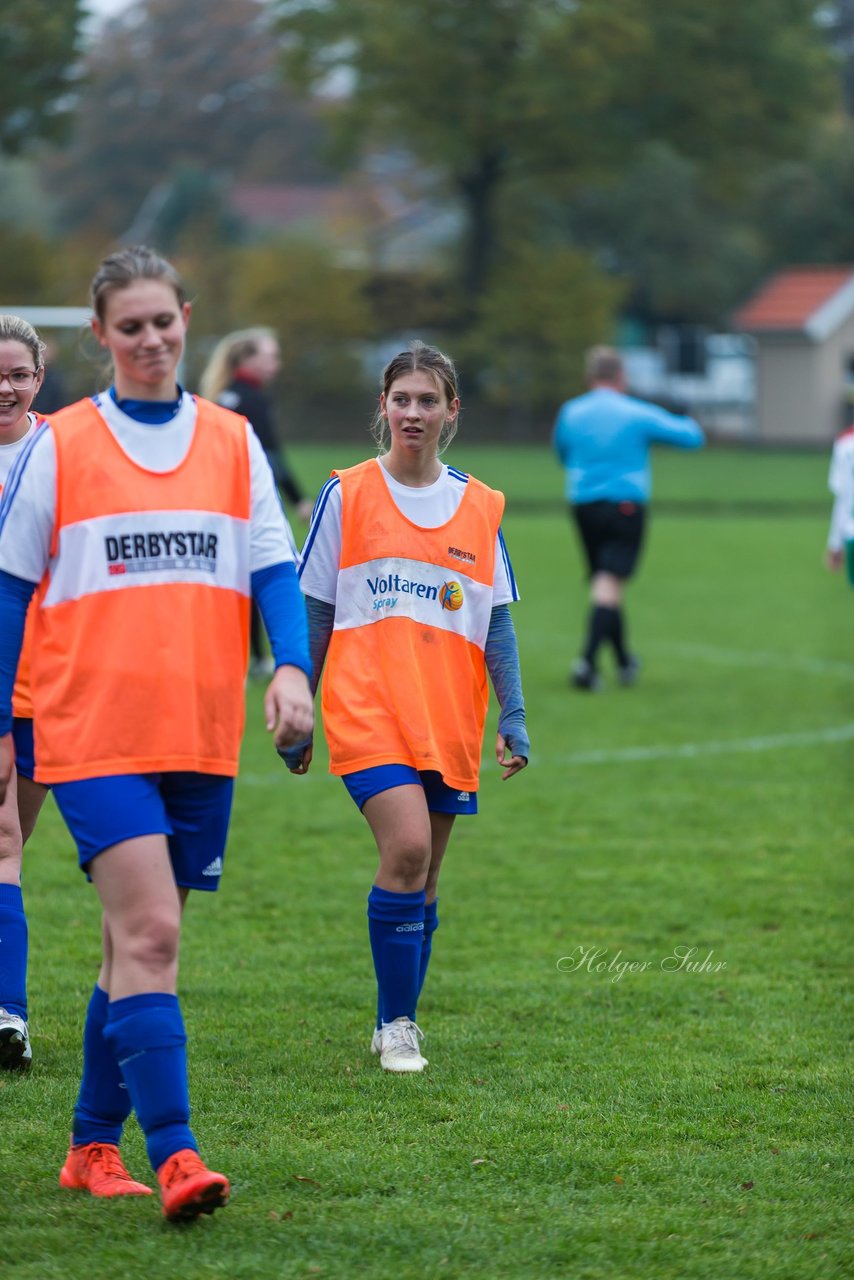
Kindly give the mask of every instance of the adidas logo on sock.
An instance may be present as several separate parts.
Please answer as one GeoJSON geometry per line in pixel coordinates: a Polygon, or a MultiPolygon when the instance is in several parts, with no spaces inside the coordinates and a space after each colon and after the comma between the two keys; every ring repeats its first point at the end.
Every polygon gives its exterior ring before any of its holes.
{"type": "Polygon", "coordinates": [[[222,874],[223,864],[221,856],[218,856],[203,870],[202,875],[207,876],[219,876],[222,874]]]}
{"type": "Polygon", "coordinates": [[[405,932],[409,933],[414,932],[423,931],[424,927],[423,922],[414,922],[396,926],[395,931],[398,932],[405,932]]]}

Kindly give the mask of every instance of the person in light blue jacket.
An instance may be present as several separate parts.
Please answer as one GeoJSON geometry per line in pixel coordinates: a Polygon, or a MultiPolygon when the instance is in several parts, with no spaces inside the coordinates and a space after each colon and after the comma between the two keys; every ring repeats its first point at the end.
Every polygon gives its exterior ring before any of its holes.
{"type": "Polygon", "coordinates": [[[591,692],[603,687],[597,659],[603,644],[613,647],[620,683],[630,685],[637,679],[639,660],[627,647],[623,600],[624,586],[634,573],[642,547],[651,485],[649,448],[654,442],[689,449],[701,448],[705,437],[698,423],[687,414],[675,413],[625,394],[625,371],[618,351],[598,345],[587,352],[586,371],[590,391],[561,405],[552,437],[556,454],[566,470],[566,496],[587,562],[591,586],[591,605],[581,654],[570,669],[571,686],[591,692]]]}

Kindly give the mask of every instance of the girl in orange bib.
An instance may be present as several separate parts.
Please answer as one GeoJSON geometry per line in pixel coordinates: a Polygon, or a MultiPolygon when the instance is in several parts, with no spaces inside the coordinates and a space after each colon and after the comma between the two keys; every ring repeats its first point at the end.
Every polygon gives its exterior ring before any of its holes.
{"type": "Polygon", "coordinates": [[[93,333],[113,359],[114,386],[50,416],[17,461],[0,506],[0,800],[13,763],[10,693],[27,605],[35,589],[32,665],[37,780],[49,783],[103,907],[104,961],[86,1013],[82,1078],[60,1185],[100,1197],[150,1195],[150,1187],[131,1178],[118,1153],[123,1125],[132,1108],[140,1121],[166,1218],[176,1222],[214,1211],[229,1199],[229,1179],[204,1165],[189,1123],[186,1036],[176,989],[181,912],[189,889],[215,890],[221,877],[244,713],[250,598],[258,599],[277,666],[264,698],[267,727],[280,747],[303,739],[313,723],[304,607],[296,575],[293,544],[261,446],[246,419],[184,392],[175,381],[191,310],[175,268],[142,245],[108,256],[92,281],[93,333]]]}
{"type": "MultiPolygon", "coordinates": [[[[378,988],[378,1017],[371,1047],[387,1071],[404,1072],[424,1070],[416,1012],[437,925],[437,881],[456,815],[475,812],[488,695],[487,670],[501,706],[495,754],[507,780],[526,767],[529,751],[516,641],[507,605],[519,597],[500,527],[504,498],[474,478],[442,463],[439,454],[455,433],[460,404],[454,366],[442,353],[418,341],[386,366],[375,426],[381,456],[333,475],[319,495],[301,560],[300,581],[307,603],[315,685],[329,651],[321,699],[332,773],[341,777],[369,824],[377,845],[380,866],[368,899],[369,932],[378,988]]],[[[305,774],[312,758],[311,743],[282,753],[292,773],[305,774]]]]}

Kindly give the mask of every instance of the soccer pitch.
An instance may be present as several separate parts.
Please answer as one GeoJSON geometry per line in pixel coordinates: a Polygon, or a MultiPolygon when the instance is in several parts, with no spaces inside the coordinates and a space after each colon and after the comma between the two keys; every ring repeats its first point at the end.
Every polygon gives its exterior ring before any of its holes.
{"type": "MultiPolygon", "coordinates": [[[[430,1065],[423,1076],[387,1077],[368,1051],[375,998],[364,907],[375,867],[372,839],[339,781],[327,776],[321,734],[309,776],[290,778],[263,733],[260,686],[248,689],[248,725],[223,886],[218,896],[190,895],[179,983],[188,1030],[194,1127],[205,1159],[232,1179],[233,1201],[223,1212],[184,1229],[164,1224],[157,1199],[104,1202],[58,1189],[78,1077],[82,1020],[98,964],[98,908],[52,803],[23,859],[30,928],[30,998],[35,1067],[27,1078],[0,1076],[0,1202],[5,1230],[1,1264],[20,1280],[98,1280],[102,1277],[459,1277],[597,1280],[784,1280],[851,1275],[850,1122],[854,1103],[846,1061],[850,1006],[851,775],[854,750],[854,592],[821,565],[829,511],[826,457],[710,450],[700,455],[656,454],[655,506],[644,561],[629,594],[630,643],[644,662],[638,687],[585,696],[566,686],[586,607],[579,557],[560,498],[563,477],[545,448],[470,449],[461,440],[448,459],[508,493],[504,530],[523,598],[515,608],[533,752],[530,769],[503,785],[494,761],[495,703],[490,708],[478,818],[459,820],[440,884],[440,927],[419,1015],[430,1065]]],[[[290,450],[294,469],[308,488],[360,455],[334,447],[290,450]]],[[[152,1183],[139,1129],[131,1120],[123,1146],[131,1174],[152,1183]]]]}

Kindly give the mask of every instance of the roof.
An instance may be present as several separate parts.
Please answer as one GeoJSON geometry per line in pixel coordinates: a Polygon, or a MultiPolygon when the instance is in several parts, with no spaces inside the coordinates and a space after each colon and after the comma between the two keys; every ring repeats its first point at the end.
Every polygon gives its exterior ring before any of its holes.
{"type": "Polygon", "coordinates": [[[825,340],[854,313],[854,267],[839,265],[789,268],[780,272],[767,281],[734,315],[736,327],[755,333],[802,333],[817,342],[825,340]]]}

